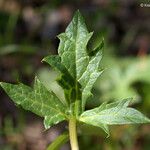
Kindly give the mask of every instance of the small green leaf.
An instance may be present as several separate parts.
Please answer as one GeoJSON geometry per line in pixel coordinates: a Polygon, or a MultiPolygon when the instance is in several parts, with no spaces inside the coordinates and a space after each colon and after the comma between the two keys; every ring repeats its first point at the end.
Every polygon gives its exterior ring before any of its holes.
{"type": "Polygon", "coordinates": [[[1,82],[0,84],[2,87],[10,97],[17,105],[21,105],[24,109],[31,111],[38,115],[42,117],[44,117],[44,124],[46,129],[50,127],[51,125],[56,124],[66,119],[67,118],[65,112],[67,111],[65,106],[56,96],[52,91],[48,91],[43,85],[36,77],[35,79],[34,87],[33,89],[21,83],[15,85],[13,84],[1,82]]]}
{"type": "Polygon", "coordinates": [[[71,100],[72,100],[75,98],[71,98],[71,92],[74,88],[75,90],[75,81],[68,71],[61,62],[61,58],[58,56],[54,55],[52,56],[53,55],[45,57],[42,61],[46,62],[61,73],[61,75],[57,80],[58,84],[64,89],[64,93],[66,100],[66,101],[68,104],[69,105],[71,104],[71,100]]]}
{"type": "Polygon", "coordinates": [[[61,80],[65,81],[63,82],[65,85],[62,84],[61,87],[62,85],[63,89],[69,89],[75,86],[74,80],[68,71],[61,62],[61,58],[59,56],[55,55],[52,55],[45,57],[42,61],[46,62],[61,73],[62,74],[61,78],[62,76],[61,80]]]}
{"type": "Polygon", "coordinates": [[[143,115],[143,114],[136,110],[132,108],[126,107],[128,106],[131,99],[126,99],[124,100],[108,104],[105,103],[103,104],[99,107],[95,108],[91,110],[86,111],[83,113],[81,115],[79,119],[81,121],[85,123],[100,127],[104,130],[105,129],[101,126],[113,125],[126,124],[146,123],[149,123],[150,121],[150,119],[149,119],[143,115]]]}
{"type": "Polygon", "coordinates": [[[89,33],[86,26],[83,18],[79,12],[80,11],[77,11],[74,16],[73,19],[66,29],[65,31],[66,32],[61,34],[57,37],[60,39],[59,49],[58,47],[59,56],[61,57],[62,64],[67,68],[70,73],[75,79],[79,79],[85,70],[87,65],[88,65],[89,57],[87,54],[86,48],[87,44],[93,33],[89,33]]]}

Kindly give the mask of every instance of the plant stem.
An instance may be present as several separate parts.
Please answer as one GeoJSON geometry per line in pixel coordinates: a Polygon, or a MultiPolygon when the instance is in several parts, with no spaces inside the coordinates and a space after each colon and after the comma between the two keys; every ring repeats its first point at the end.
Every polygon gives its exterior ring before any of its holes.
{"type": "Polygon", "coordinates": [[[59,136],[48,146],[46,150],[56,150],[61,149],[59,148],[69,140],[69,136],[68,133],[63,133],[63,134],[59,136]]]}
{"type": "Polygon", "coordinates": [[[76,119],[73,117],[71,117],[69,121],[69,133],[70,139],[71,149],[74,150],[79,150],[77,136],[76,123],[76,119]]]}

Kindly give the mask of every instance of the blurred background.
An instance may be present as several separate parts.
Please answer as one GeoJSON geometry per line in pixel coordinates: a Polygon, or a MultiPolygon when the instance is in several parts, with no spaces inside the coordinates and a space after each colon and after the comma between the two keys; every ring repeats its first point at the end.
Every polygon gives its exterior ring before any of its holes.
{"type": "MultiPolygon", "coordinates": [[[[146,115],[150,117],[150,34],[150,8],[140,5],[144,3],[148,4],[148,1],[134,0],[83,0],[0,0],[0,81],[15,83],[20,81],[28,85],[32,85],[35,74],[40,78],[48,89],[52,89],[60,98],[64,99],[62,90],[57,84],[55,80],[58,73],[52,70],[48,65],[41,63],[43,57],[50,54],[57,54],[57,49],[59,42],[56,36],[60,33],[64,31],[69,22],[70,22],[74,12],[79,8],[86,21],[89,31],[95,31],[92,40],[87,47],[92,48],[99,44],[104,36],[105,44],[104,54],[101,67],[105,69],[105,71],[96,83],[93,89],[93,97],[88,101],[86,109],[89,109],[99,105],[105,101],[116,101],[124,98],[133,97],[133,102],[132,106],[141,111],[146,115]]],[[[64,122],[54,127],[47,131],[44,130],[42,119],[32,113],[25,111],[21,108],[16,107],[3,90],[0,88],[0,150],[45,150],[47,146],[60,134],[67,129],[67,124],[64,122]]],[[[80,150],[150,150],[150,125],[134,125],[132,126],[126,125],[124,126],[116,126],[111,127],[111,137],[107,139],[105,134],[97,129],[92,129],[81,127],[81,135],[79,135],[80,150]]],[[[68,143],[62,147],[62,150],[71,150],[68,143]]]]}

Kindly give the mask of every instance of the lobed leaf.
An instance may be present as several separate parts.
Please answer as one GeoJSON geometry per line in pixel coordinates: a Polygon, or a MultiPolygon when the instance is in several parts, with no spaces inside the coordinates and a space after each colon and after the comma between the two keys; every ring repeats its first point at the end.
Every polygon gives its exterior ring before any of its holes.
{"type": "Polygon", "coordinates": [[[50,127],[52,125],[67,119],[66,116],[66,110],[65,106],[57,97],[52,91],[48,91],[42,83],[36,78],[35,79],[34,87],[32,90],[32,88],[21,83],[17,84],[18,85],[7,83],[1,82],[0,84],[5,91],[10,97],[17,105],[21,105],[24,109],[31,111],[36,114],[42,117],[44,117],[44,124],[46,129],[50,127]]]}
{"type": "Polygon", "coordinates": [[[48,56],[42,60],[46,62],[61,72],[61,76],[58,82],[63,89],[65,94],[66,100],[69,104],[70,105],[76,105],[77,102],[79,106],[77,110],[81,111],[81,108],[83,112],[86,102],[86,101],[92,94],[91,95],[91,90],[95,82],[102,72],[99,69],[100,62],[102,57],[102,53],[101,50],[104,46],[104,42],[102,41],[98,47],[92,51],[88,53],[87,46],[87,45],[93,33],[89,33],[85,24],[84,20],[79,11],[77,11],[74,16],[73,19],[66,29],[64,33],[60,34],[58,37],[60,40],[60,42],[58,50],[59,56],[48,56]]]}
{"type": "Polygon", "coordinates": [[[143,115],[143,114],[136,110],[132,108],[126,107],[128,106],[131,99],[126,99],[124,100],[108,104],[104,103],[99,107],[95,108],[94,109],[83,112],[80,117],[79,120],[85,123],[90,124],[92,125],[101,127],[103,129],[102,125],[107,127],[109,125],[129,124],[150,123],[150,119],[149,119],[143,115]]]}

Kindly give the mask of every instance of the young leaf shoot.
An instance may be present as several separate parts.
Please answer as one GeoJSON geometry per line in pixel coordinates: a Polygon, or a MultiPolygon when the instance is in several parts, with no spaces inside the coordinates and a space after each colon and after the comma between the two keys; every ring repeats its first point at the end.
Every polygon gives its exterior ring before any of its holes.
{"type": "MultiPolygon", "coordinates": [[[[100,68],[100,64],[102,56],[102,50],[104,46],[104,41],[102,40],[98,46],[94,49],[89,51],[87,48],[88,43],[94,32],[88,32],[87,28],[85,24],[84,20],[79,11],[77,11],[74,16],[73,19],[66,29],[65,32],[58,35],[60,42],[58,49],[58,55],[51,55],[44,58],[42,62],[47,62],[50,66],[59,71],[60,76],[57,81],[64,91],[65,98],[65,102],[58,98],[54,92],[48,90],[40,81],[36,76],[33,88],[32,88],[21,83],[17,84],[13,84],[1,82],[0,84],[1,86],[9,96],[17,105],[21,105],[24,109],[28,110],[44,118],[44,125],[47,130],[53,125],[57,124],[65,120],[69,123],[69,134],[71,146],[72,150],[78,150],[77,131],[77,123],[80,122],[94,126],[99,127],[105,131],[109,136],[109,125],[130,124],[145,123],[149,123],[150,120],[137,110],[127,107],[132,99],[127,99],[112,103],[108,104],[104,103],[98,107],[90,110],[85,111],[86,102],[90,97],[92,95],[91,90],[94,84],[103,71],[100,68]]],[[[60,147],[61,142],[67,141],[67,134],[65,133],[62,137],[58,138],[56,142],[51,146],[49,146],[49,150],[52,147],[60,147]],[[59,139],[61,140],[59,143],[59,139]]]]}

